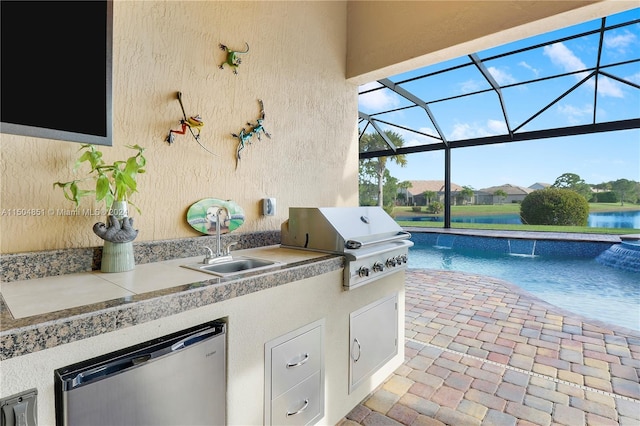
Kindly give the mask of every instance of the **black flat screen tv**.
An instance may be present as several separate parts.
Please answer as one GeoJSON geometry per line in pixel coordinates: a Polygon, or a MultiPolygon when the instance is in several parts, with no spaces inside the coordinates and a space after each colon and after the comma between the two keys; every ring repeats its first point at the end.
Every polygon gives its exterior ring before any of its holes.
{"type": "Polygon", "coordinates": [[[0,132],[34,137],[104,145],[112,145],[112,1],[13,1],[1,0],[0,5],[1,81],[0,132]]]}

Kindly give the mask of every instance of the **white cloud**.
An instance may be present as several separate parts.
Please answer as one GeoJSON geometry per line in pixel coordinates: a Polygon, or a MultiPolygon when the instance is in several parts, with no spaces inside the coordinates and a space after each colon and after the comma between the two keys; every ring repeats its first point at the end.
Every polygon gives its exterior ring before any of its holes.
{"type": "Polygon", "coordinates": [[[640,72],[639,72],[632,75],[626,77],[625,79],[635,83],[638,84],[640,84],[640,72]]]}
{"type": "Polygon", "coordinates": [[[535,76],[536,77],[538,77],[539,73],[539,70],[535,68],[526,62],[525,61],[521,61],[517,64],[520,66],[531,71],[535,76]]]}
{"type": "MultiPolygon", "coordinates": [[[[389,94],[388,90],[382,89],[368,93],[360,94],[358,98],[359,102],[359,108],[374,110],[378,111],[387,109],[391,109],[399,105],[399,100],[395,97],[389,94]]],[[[361,86],[361,91],[365,91],[373,88],[380,87],[380,84],[376,82],[372,82],[361,86]]]]}
{"type": "Polygon", "coordinates": [[[359,86],[359,92],[362,92],[376,88],[382,87],[382,85],[376,81],[373,81],[359,86]]]}
{"type": "MultiPolygon", "coordinates": [[[[561,68],[566,72],[574,72],[586,68],[585,64],[569,49],[562,43],[556,43],[543,48],[543,52],[545,56],[549,57],[553,64],[561,68]]],[[[598,78],[598,95],[620,98],[624,97],[621,84],[605,77],[598,78]]],[[[588,73],[578,73],[575,78],[580,80],[586,77],[588,73]]],[[[586,82],[587,86],[593,88],[595,83],[593,78],[586,82]]]]}
{"type": "Polygon", "coordinates": [[[390,109],[398,105],[397,100],[383,91],[377,91],[373,92],[359,95],[359,105],[365,109],[378,110],[390,109]]]}
{"type": "MultiPolygon", "coordinates": [[[[619,98],[623,98],[624,94],[622,90],[621,84],[607,77],[599,76],[598,81],[598,93],[603,96],[607,96],[619,98]]],[[[590,82],[592,87],[594,83],[593,84],[590,80],[589,84],[590,82]]]]}
{"type": "Polygon", "coordinates": [[[493,77],[499,85],[506,85],[516,83],[517,81],[512,75],[505,71],[499,69],[495,67],[489,67],[488,70],[493,77]]]}
{"type": "Polygon", "coordinates": [[[611,35],[607,34],[604,39],[604,44],[606,48],[613,49],[617,50],[620,53],[625,53],[628,47],[636,42],[637,38],[635,34],[632,33],[627,30],[625,30],[622,34],[618,33],[611,35]]]}
{"type": "Polygon", "coordinates": [[[563,104],[558,106],[558,111],[563,114],[568,115],[579,116],[583,116],[587,114],[591,114],[594,108],[590,105],[586,105],[580,108],[572,105],[567,104],[563,104]]]}
{"type": "Polygon", "coordinates": [[[416,135],[415,133],[412,137],[408,137],[404,138],[405,142],[403,146],[406,147],[419,146],[426,145],[433,142],[431,142],[425,137],[421,135],[416,135]]]}
{"type": "Polygon", "coordinates": [[[586,68],[585,64],[569,49],[562,43],[555,43],[551,45],[544,46],[543,50],[543,54],[548,57],[553,63],[561,68],[566,72],[571,72],[586,68]]]}
{"type": "Polygon", "coordinates": [[[449,140],[460,140],[472,138],[478,136],[475,128],[470,125],[471,124],[465,123],[455,123],[453,130],[449,136],[449,140]]]}
{"type": "Polygon", "coordinates": [[[460,92],[463,93],[469,93],[474,92],[480,90],[481,86],[479,82],[475,80],[471,79],[458,84],[460,92]]]}
{"type": "Polygon", "coordinates": [[[500,134],[506,134],[508,130],[507,129],[506,123],[502,120],[488,120],[487,123],[487,127],[490,132],[495,135],[500,134]]]}
{"type": "MultiPolygon", "coordinates": [[[[464,94],[469,93],[475,92],[486,88],[486,84],[487,84],[485,80],[480,81],[472,79],[470,79],[457,84],[460,92],[464,94]]],[[[506,85],[518,82],[512,75],[507,72],[502,70],[495,67],[489,67],[488,70],[493,77],[499,85],[506,85]]]]}
{"type": "Polygon", "coordinates": [[[422,127],[418,129],[418,130],[424,133],[426,133],[432,135],[437,136],[437,132],[433,129],[429,127],[422,127]]]}
{"type": "Polygon", "coordinates": [[[567,104],[561,104],[557,106],[557,110],[561,115],[565,116],[568,122],[573,125],[584,123],[584,117],[589,116],[593,114],[593,105],[585,105],[582,107],[578,107],[573,105],[567,104]]]}
{"type": "Polygon", "coordinates": [[[454,124],[453,130],[448,137],[449,140],[461,140],[482,137],[492,136],[502,134],[506,134],[507,130],[506,125],[502,120],[490,120],[485,123],[458,123],[454,124]]]}
{"type": "MultiPolygon", "coordinates": [[[[435,139],[412,132],[400,129],[399,132],[405,141],[404,146],[416,146],[430,144],[438,142],[435,139]]],[[[427,127],[424,127],[417,129],[417,130],[423,133],[431,135],[437,137],[439,137],[437,133],[434,129],[427,127]]]]}

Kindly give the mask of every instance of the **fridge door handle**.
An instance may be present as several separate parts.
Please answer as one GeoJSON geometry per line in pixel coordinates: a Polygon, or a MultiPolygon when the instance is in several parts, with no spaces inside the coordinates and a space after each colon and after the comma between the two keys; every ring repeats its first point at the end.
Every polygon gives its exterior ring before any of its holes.
{"type": "Polygon", "coordinates": [[[122,359],[84,371],[79,373],[70,380],[71,388],[74,388],[80,385],[91,381],[97,378],[112,374],[143,363],[148,361],[152,356],[148,354],[137,355],[123,359],[122,359]]]}
{"type": "Polygon", "coordinates": [[[210,330],[205,330],[197,333],[193,335],[187,337],[175,343],[171,347],[171,352],[184,348],[190,345],[222,333],[216,329],[208,329],[210,330]]]}

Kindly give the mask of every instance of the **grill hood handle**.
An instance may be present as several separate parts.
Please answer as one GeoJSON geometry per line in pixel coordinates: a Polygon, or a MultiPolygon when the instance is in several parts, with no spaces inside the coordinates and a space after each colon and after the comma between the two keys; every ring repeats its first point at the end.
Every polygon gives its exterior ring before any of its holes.
{"type": "Polygon", "coordinates": [[[368,246],[376,244],[384,243],[392,241],[397,241],[411,238],[411,234],[405,231],[402,231],[397,234],[391,237],[386,238],[368,242],[363,242],[356,240],[347,240],[345,243],[345,248],[350,249],[357,249],[368,246]]]}

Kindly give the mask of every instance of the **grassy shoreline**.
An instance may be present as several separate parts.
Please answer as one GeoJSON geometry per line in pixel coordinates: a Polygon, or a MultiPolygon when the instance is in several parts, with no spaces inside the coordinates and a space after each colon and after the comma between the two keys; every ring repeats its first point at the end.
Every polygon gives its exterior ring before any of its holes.
{"type": "MultiPolygon", "coordinates": [[[[567,226],[529,225],[485,224],[452,223],[452,228],[465,229],[500,230],[559,232],[603,234],[619,235],[640,233],[640,229],[628,228],[599,228],[567,226]]],[[[479,216],[492,215],[519,214],[521,205],[514,203],[510,204],[490,205],[475,205],[451,206],[452,217],[461,216],[479,216]]],[[[589,203],[590,212],[640,211],[640,205],[628,204],[622,206],[618,203],[589,203]]],[[[395,208],[392,217],[415,217],[419,216],[432,217],[442,217],[443,214],[436,215],[424,213],[424,206],[421,212],[413,212],[411,207],[400,206],[395,208]]],[[[406,221],[398,220],[399,225],[405,227],[416,227],[443,228],[443,222],[419,221],[406,221]]]]}

